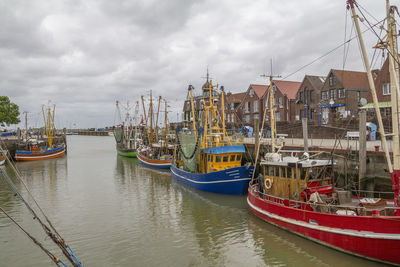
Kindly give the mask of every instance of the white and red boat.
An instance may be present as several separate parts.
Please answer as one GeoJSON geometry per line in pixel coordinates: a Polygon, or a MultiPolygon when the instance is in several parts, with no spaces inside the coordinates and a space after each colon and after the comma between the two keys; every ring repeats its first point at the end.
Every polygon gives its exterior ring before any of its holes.
{"type": "MultiPolygon", "coordinates": [[[[400,154],[398,122],[399,119],[395,111],[400,104],[399,98],[400,94],[398,67],[399,59],[397,49],[393,44],[392,34],[396,34],[396,24],[394,20],[394,9],[387,3],[389,29],[387,45],[390,55],[396,55],[396,60],[389,56],[391,74],[392,92],[392,102],[393,148],[392,159],[389,152],[378,104],[374,83],[358,23],[358,18],[355,12],[356,4],[354,0],[347,0],[348,7],[351,8],[354,21],[357,30],[365,64],[379,128],[381,139],[393,185],[393,197],[390,199],[376,198],[380,196],[374,193],[372,197],[366,198],[360,197],[360,191],[353,197],[352,192],[338,189],[332,185],[332,160],[315,159],[306,152],[300,158],[293,154],[285,156],[282,152],[276,152],[274,142],[275,129],[273,121],[271,121],[272,152],[265,155],[265,160],[261,162],[262,174],[256,179],[252,180],[248,190],[248,204],[253,213],[260,218],[272,224],[306,238],[341,251],[376,261],[400,265],[400,211],[399,194],[400,154]]],[[[271,114],[270,119],[274,118],[272,100],[270,100],[271,114]]],[[[270,99],[273,98],[273,91],[270,87],[270,99]]]]}

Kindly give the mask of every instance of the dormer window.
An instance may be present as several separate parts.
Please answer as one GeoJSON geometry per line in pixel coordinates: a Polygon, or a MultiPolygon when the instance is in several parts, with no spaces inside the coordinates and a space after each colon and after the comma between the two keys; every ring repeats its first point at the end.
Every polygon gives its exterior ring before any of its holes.
{"type": "Polygon", "coordinates": [[[329,78],[329,86],[335,86],[336,82],[336,81],[335,77],[332,73],[329,78]]]}
{"type": "Polygon", "coordinates": [[[252,89],[250,89],[249,93],[250,97],[253,97],[254,95],[254,90],[252,89]]]}

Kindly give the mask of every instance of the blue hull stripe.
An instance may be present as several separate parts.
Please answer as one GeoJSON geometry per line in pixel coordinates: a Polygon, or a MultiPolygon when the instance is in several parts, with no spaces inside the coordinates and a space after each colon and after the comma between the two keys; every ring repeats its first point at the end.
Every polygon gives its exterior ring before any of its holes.
{"type": "Polygon", "coordinates": [[[178,181],[193,187],[200,190],[211,192],[226,194],[245,194],[247,190],[249,181],[253,170],[253,166],[248,168],[245,166],[237,167],[226,170],[210,173],[204,174],[192,173],[181,170],[172,165],[171,168],[172,176],[178,181]]]}
{"type": "MultiPolygon", "coordinates": [[[[59,147],[52,149],[47,150],[43,152],[38,152],[41,154],[46,154],[56,152],[61,150],[65,147],[63,146],[59,146],[59,147]]],[[[18,154],[24,154],[29,155],[33,154],[32,151],[17,150],[15,153],[18,154]]]]}

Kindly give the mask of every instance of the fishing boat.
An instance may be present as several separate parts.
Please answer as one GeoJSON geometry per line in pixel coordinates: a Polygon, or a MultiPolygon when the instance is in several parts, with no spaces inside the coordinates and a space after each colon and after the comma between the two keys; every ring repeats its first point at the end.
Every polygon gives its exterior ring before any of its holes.
{"type": "MultiPolygon", "coordinates": [[[[362,38],[355,9],[356,4],[354,0],[348,0],[348,6],[351,8],[361,47],[375,109],[387,162],[393,184],[394,197],[390,199],[380,198],[377,192],[366,198],[360,190],[353,195],[351,191],[339,189],[332,184],[333,175],[332,168],[334,162],[330,159],[318,159],[316,155],[311,155],[307,153],[294,153],[286,154],[281,151],[276,151],[272,142],[272,152],[265,155],[265,159],[261,162],[262,174],[256,179],[252,180],[248,190],[247,202],[252,212],[257,216],[267,222],[306,238],[332,248],[354,255],[381,262],[400,265],[400,214],[399,191],[400,161],[399,144],[393,146],[393,166],[389,153],[375,90],[374,83],[362,38]]],[[[395,34],[394,9],[387,4],[389,29],[388,36],[389,55],[397,55],[397,48],[393,50],[392,34],[395,34]]],[[[399,92],[398,75],[394,70],[395,60],[389,58],[391,62],[391,82],[395,82],[395,91],[399,92]]],[[[399,135],[397,126],[393,126],[394,130],[393,136],[394,142],[398,141],[399,135]]],[[[392,103],[398,103],[397,97],[392,95],[392,103]]],[[[271,134],[275,134],[274,124],[271,123],[271,134]]],[[[398,118],[394,111],[393,118],[397,125],[398,118]]],[[[272,85],[270,87],[270,96],[273,97],[272,85]]],[[[270,99],[271,113],[274,109],[270,99]]]]}
{"type": "Polygon", "coordinates": [[[15,160],[20,161],[27,161],[40,160],[54,158],[62,157],[66,152],[66,147],[65,143],[54,143],[54,128],[55,104],[51,110],[50,104],[47,108],[43,105],[42,110],[45,127],[45,132],[47,137],[47,141],[31,140],[27,138],[24,149],[17,149],[14,156],[15,160]]]}
{"type": "Polygon", "coordinates": [[[165,106],[165,115],[164,122],[165,120],[164,136],[163,140],[159,134],[158,121],[160,110],[161,97],[158,98],[158,109],[157,109],[155,125],[154,125],[154,115],[153,106],[152,91],[150,91],[149,113],[147,115],[145,107],[144,98],[142,95],[142,101],[145,119],[146,131],[146,143],[141,146],[138,152],[137,157],[140,163],[144,166],[153,168],[168,169],[170,168],[172,161],[172,155],[174,146],[169,144],[168,139],[168,121],[167,102],[164,98],[165,106]]]}
{"type": "Polygon", "coordinates": [[[188,131],[181,130],[177,135],[177,143],[174,157],[174,161],[171,167],[172,177],[178,181],[200,190],[217,193],[228,194],[242,194],[246,193],[252,174],[253,168],[252,166],[242,164],[242,158],[245,151],[242,138],[238,135],[234,135],[228,136],[225,126],[224,113],[224,89],[222,85],[220,88],[220,96],[215,85],[214,87],[207,72],[207,80],[202,89],[203,91],[202,100],[203,110],[196,119],[203,122],[202,126],[198,129],[196,127],[196,120],[192,90],[193,86],[189,86],[190,97],[193,120],[192,130],[188,131]],[[221,114],[219,111],[217,104],[221,99],[221,114]]]}
{"type": "Polygon", "coordinates": [[[142,144],[141,139],[140,128],[137,124],[137,118],[139,111],[139,105],[137,101],[136,104],[133,118],[132,119],[129,110],[130,112],[129,101],[125,107],[126,111],[124,121],[122,118],[120,109],[120,105],[119,101],[116,101],[117,110],[119,115],[120,121],[123,122],[119,125],[115,126],[113,134],[116,141],[116,149],[118,154],[125,157],[137,157],[137,151],[138,147],[142,144]]]}

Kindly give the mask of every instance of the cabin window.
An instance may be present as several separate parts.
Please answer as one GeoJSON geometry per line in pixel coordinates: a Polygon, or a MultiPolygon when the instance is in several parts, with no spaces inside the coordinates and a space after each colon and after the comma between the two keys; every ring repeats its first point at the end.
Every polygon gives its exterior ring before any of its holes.
{"type": "Polygon", "coordinates": [[[207,160],[210,161],[210,155],[208,154],[207,160]]]}
{"type": "Polygon", "coordinates": [[[241,156],[242,155],[238,154],[236,160],[239,161],[241,160],[241,156]]]}
{"type": "Polygon", "coordinates": [[[279,169],[279,167],[275,167],[275,176],[278,177],[280,176],[279,169]]]}
{"type": "Polygon", "coordinates": [[[301,168],[300,171],[300,179],[303,180],[306,178],[306,168],[301,168]]]}
{"type": "Polygon", "coordinates": [[[232,162],[235,161],[235,155],[231,155],[230,158],[231,163],[232,162]]]}
{"type": "Polygon", "coordinates": [[[274,167],[270,166],[269,169],[269,176],[274,176],[274,167]]]}
{"type": "Polygon", "coordinates": [[[225,156],[223,156],[223,162],[228,162],[229,156],[227,155],[225,156]]]}
{"type": "Polygon", "coordinates": [[[218,155],[217,154],[215,162],[216,161],[217,162],[221,162],[221,157],[222,156],[218,155]]]}
{"type": "Polygon", "coordinates": [[[287,177],[286,176],[285,169],[286,168],[282,167],[280,169],[280,176],[283,178],[287,177]]]}
{"type": "Polygon", "coordinates": [[[288,167],[287,170],[287,178],[292,178],[292,168],[288,167]]]}

